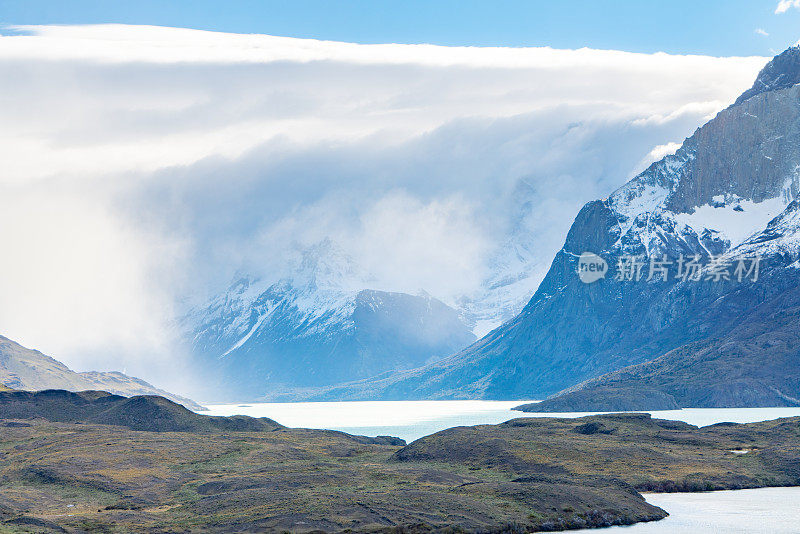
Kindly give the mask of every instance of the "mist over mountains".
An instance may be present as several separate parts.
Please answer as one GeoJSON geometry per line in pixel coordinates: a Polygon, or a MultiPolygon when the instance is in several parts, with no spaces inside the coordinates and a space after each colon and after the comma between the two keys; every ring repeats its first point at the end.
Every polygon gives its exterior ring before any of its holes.
{"type": "MultiPolygon", "coordinates": [[[[704,263],[724,253],[736,260],[740,246],[754,234],[790,224],[788,215],[768,228],[796,196],[796,60],[790,52],[772,61],[747,91],[765,58],[718,58],[589,50],[517,49],[353,44],[163,28],[103,25],[17,28],[3,38],[10,46],[0,68],[19,83],[6,97],[48,109],[31,122],[12,114],[7,174],[0,185],[9,202],[1,216],[11,254],[2,266],[0,316],[8,336],[55,355],[75,369],[107,369],[110,362],[139,376],[165,378],[165,386],[197,393],[215,381],[214,394],[241,386],[248,399],[290,395],[310,397],[547,396],[619,368],[649,361],[690,341],[727,334],[710,312],[726,285],[707,290],[676,284],[616,284],[607,278],[587,286],[574,279],[575,254],[598,253],[613,267],[622,255],[699,255],[704,263]],[[681,146],[674,142],[723,110],[681,146]],[[363,379],[369,393],[336,384],[363,379]],[[670,288],[699,305],[675,304],[670,288]],[[675,317],[700,314],[691,325],[675,317]],[[13,70],[22,57],[27,70],[13,70]],[[570,215],[581,210],[570,231],[570,215]],[[49,68],[55,57],[63,69],[49,68]]],[[[768,296],[759,281],[754,304],[768,296]]]]}
{"type": "Polygon", "coordinates": [[[416,296],[423,291],[457,311],[478,337],[516,314],[535,291],[570,224],[570,215],[588,200],[608,194],[744,91],[767,58],[686,56],[583,49],[370,45],[146,26],[92,25],[9,28],[4,36],[0,73],[16,82],[0,88],[1,97],[18,105],[4,109],[4,168],[0,189],[7,202],[0,216],[3,243],[11,250],[0,267],[0,321],[6,336],[53,355],[75,369],[106,369],[110,358],[131,373],[181,390],[195,368],[171,326],[189,310],[205,307],[244,275],[270,285],[293,276],[293,262],[284,260],[329,240],[370,276],[363,289],[416,296]]]}
{"type": "Polygon", "coordinates": [[[358,268],[328,240],[306,251],[293,276],[271,283],[249,278],[239,278],[226,293],[217,297],[205,308],[196,310],[183,321],[192,338],[192,350],[201,373],[207,373],[208,397],[216,400],[275,399],[298,388],[328,385],[418,366],[448,355],[476,340],[464,318],[454,309],[427,294],[412,295],[364,289],[368,281],[364,278],[360,287],[358,268]]]}
{"type": "Polygon", "coordinates": [[[659,394],[664,406],[761,406],[795,404],[798,397],[795,299],[798,289],[797,197],[800,181],[800,48],[794,46],[774,59],[758,76],[753,88],[688,138],[676,152],[657,162],[606,199],[588,203],[577,216],[562,248],[530,302],[518,316],[456,355],[420,368],[326,391],[321,398],[543,398],[588,379],[631,365],[643,364],[581,388],[627,386],[629,396],[645,386],[659,394]],[[699,282],[657,279],[634,282],[607,277],[592,284],[583,284],[576,275],[578,258],[587,251],[601,255],[612,267],[624,257],[661,258],[698,257],[703,265],[699,282]],[[730,263],[756,256],[763,258],[758,280],[708,280],[712,258],[730,263]],[[670,370],[672,379],[660,373],[670,370]]]}

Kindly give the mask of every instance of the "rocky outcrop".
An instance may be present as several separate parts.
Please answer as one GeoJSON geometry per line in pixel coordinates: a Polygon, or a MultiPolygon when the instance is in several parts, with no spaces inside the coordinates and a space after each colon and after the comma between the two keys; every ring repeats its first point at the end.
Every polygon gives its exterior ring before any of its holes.
{"type": "Polygon", "coordinates": [[[756,80],[751,88],[743,93],[736,101],[734,105],[745,101],[759,94],[791,87],[800,83],[800,46],[796,45],[788,49],[781,54],[775,57],[759,74],[756,80]]]}

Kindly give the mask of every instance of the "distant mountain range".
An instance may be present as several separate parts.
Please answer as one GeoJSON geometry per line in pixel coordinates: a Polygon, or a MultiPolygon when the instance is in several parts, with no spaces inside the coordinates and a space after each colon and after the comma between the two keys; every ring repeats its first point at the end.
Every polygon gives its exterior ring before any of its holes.
{"type": "Polygon", "coordinates": [[[0,336],[0,389],[4,386],[10,389],[31,391],[55,389],[74,391],[100,390],[126,397],[141,395],[155,395],[162,396],[193,410],[204,410],[204,408],[190,399],[169,393],[137,378],[131,377],[119,372],[75,372],[62,363],[36,350],[28,349],[5,337],[0,336]]]}
{"type": "Polygon", "coordinates": [[[600,399],[617,399],[601,409],[695,406],[780,406],[800,404],[800,314],[800,215],[797,201],[800,177],[800,48],[794,47],[773,59],[760,73],[752,88],[687,139],[675,153],[658,161],[607,198],[588,203],[578,214],[563,245],[535,294],[519,315],[462,351],[426,366],[318,391],[317,399],[488,398],[492,399],[545,398],[566,390],[564,396],[548,402],[554,411],[567,405],[574,409],[598,409],[600,399]],[[607,275],[586,284],[576,274],[585,252],[600,257],[608,266],[607,275]],[[616,276],[640,261],[643,275],[638,281],[616,276]],[[667,276],[648,276],[655,261],[664,261],[667,276]],[[741,264],[751,270],[758,257],[758,273],[735,270],[741,264]],[[686,278],[687,260],[700,266],[686,278]]]}
{"type": "Polygon", "coordinates": [[[363,289],[365,282],[353,262],[328,240],[304,252],[301,262],[292,277],[269,283],[246,277],[237,280],[227,291],[184,319],[192,339],[192,350],[199,369],[206,373],[206,382],[212,385],[218,400],[279,399],[311,388],[374,376],[383,372],[412,368],[449,355],[474,341],[475,337],[459,312],[427,294],[414,295],[363,289]]]}

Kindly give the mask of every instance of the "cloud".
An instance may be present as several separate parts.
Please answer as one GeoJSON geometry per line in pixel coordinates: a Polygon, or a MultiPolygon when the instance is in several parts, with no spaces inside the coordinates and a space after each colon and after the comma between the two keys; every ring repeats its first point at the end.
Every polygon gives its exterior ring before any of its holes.
{"type": "Polygon", "coordinates": [[[762,36],[767,37],[769,36],[769,33],[765,31],[765,30],[761,28],[758,28],[754,30],[755,33],[762,36]]]}
{"type": "Polygon", "coordinates": [[[630,174],[629,179],[634,177],[643,171],[653,163],[662,159],[668,155],[674,154],[680,147],[682,143],[672,142],[668,142],[668,143],[656,146],[636,165],[630,174]]]}
{"type": "Polygon", "coordinates": [[[0,332],[80,367],[122,367],[150,378],[178,361],[170,323],[186,304],[221,289],[238,270],[273,278],[289,270],[289,251],[330,238],[368,272],[376,289],[426,291],[452,303],[469,294],[488,276],[505,268],[509,252],[521,247],[532,252],[535,277],[543,272],[582,202],[609,194],[649,157],[685,136],[747,88],[766,59],[643,54],[585,49],[444,47],[428,45],[368,45],[154,27],[103,25],[20,27],[0,37],[0,77],[15,82],[0,85],[0,116],[0,200],[0,237],[7,253],[0,265],[0,332]]]}
{"type": "Polygon", "coordinates": [[[775,10],[775,14],[781,14],[786,12],[790,9],[795,8],[800,8],[800,0],[780,0],[775,10]]]}

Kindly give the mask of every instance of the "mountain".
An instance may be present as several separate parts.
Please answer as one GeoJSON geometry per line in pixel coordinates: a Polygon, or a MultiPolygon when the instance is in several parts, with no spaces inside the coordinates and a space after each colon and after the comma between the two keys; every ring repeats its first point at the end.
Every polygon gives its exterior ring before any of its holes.
{"type": "MultiPolygon", "coordinates": [[[[542,283],[520,314],[463,351],[443,360],[416,369],[326,390],[318,398],[545,398],[584,381],[627,367],[651,361],[683,347],[689,352],[703,350],[716,357],[725,348],[738,347],[739,357],[731,353],[710,372],[720,388],[729,380],[747,377],[735,383],[736,393],[710,395],[706,405],[760,405],[791,402],[785,399],[800,397],[796,375],[798,360],[790,342],[771,349],[771,360],[754,340],[771,336],[773,316],[787,316],[786,332],[794,328],[791,311],[798,288],[799,253],[797,203],[800,179],[800,48],[794,47],[773,59],[759,74],[753,88],[686,139],[675,154],[664,157],[605,199],[588,203],[581,209],[542,283]],[[582,258],[602,257],[609,274],[587,284],[577,274],[582,258]],[[732,276],[737,266],[752,267],[755,256],[761,257],[759,275],[716,280],[722,266],[728,265],[732,276]],[[645,276],[636,281],[618,278],[610,271],[641,262],[645,276]],[[677,270],[696,256],[701,281],[677,279],[677,270]],[[648,277],[648,268],[660,259],[669,262],[667,276],[648,277]],[[762,367],[742,363],[754,355],[775,364],[762,367]]],[[[699,377],[691,387],[714,385],[699,377]]],[[[681,402],[698,403],[698,398],[680,397],[681,402]]],[[[692,363],[685,377],[699,371],[692,363]]]]}
{"type": "Polygon", "coordinates": [[[587,381],[543,402],[519,407],[520,411],[539,412],[647,410],[686,407],[737,407],[800,406],[800,279],[800,264],[797,260],[800,243],[800,203],[794,200],[782,215],[771,221],[765,230],[757,234],[729,253],[731,257],[759,254],[768,259],[770,267],[764,272],[759,284],[723,292],[719,301],[723,306],[740,308],[738,320],[733,327],[716,336],[686,344],[649,362],[627,367],[587,381]],[[761,286],[772,286],[780,290],[770,292],[766,298],[760,298],[752,293],[764,291],[761,286]]]}
{"type": "Polygon", "coordinates": [[[521,312],[547,268],[547,259],[537,251],[542,247],[533,229],[541,219],[533,199],[542,194],[522,177],[514,188],[506,219],[498,233],[502,236],[486,255],[480,283],[460,294],[441,295],[435,287],[422,287],[413,294],[375,289],[382,286],[378,279],[345,253],[330,237],[310,246],[280,252],[284,275],[256,276],[245,270],[225,289],[206,302],[189,310],[180,322],[183,338],[189,341],[188,351],[195,356],[196,368],[208,371],[206,379],[225,395],[218,400],[268,399],[279,400],[303,400],[316,394],[316,388],[393,371],[414,368],[455,353],[521,312]],[[339,362],[335,370],[325,363],[334,358],[339,362]]]}
{"type": "Polygon", "coordinates": [[[215,298],[205,307],[190,313],[184,321],[192,336],[192,352],[222,400],[295,398],[303,388],[317,387],[376,375],[384,372],[415,367],[463,348],[475,339],[469,326],[456,310],[427,294],[417,295],[362,289],[369,281],[359,274],[351,259],[338,251],[329,240],[304,252],[301,262],[292,277],[269,283],[246,277],[240,278],[223,294],[215,298]]]}
{"type": "Polygon", "coordinates": [[[0,384],[16,390],[30,390],[64,389],[72,391],[93,390],[103,390],[126,397],[138,395],[160,395],[194,410],[205,410],[202,406],[187,398],[171,394],[144,381],[118,372],[74,372],[62,363],[36,350],[28,349],[5,337],[0,336],[0,384]]]}

